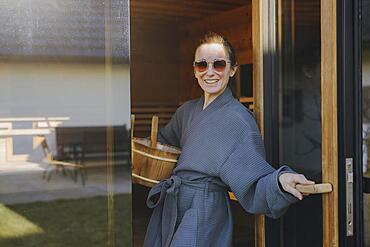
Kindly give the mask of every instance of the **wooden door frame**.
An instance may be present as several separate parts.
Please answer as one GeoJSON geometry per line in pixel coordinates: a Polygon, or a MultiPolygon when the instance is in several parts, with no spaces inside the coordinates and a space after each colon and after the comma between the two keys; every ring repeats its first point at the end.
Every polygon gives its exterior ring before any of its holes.
{"type": "MultiPolygon", "coordinates": [[[[273,77],[273,62],[274,42],[272,42],[275,37],[275,29],[270,25],[275,18],[275,0],[252,0],[252,22],[253,70],[253,95],[255,100],[254,103],[254,113],[262,135],[264,137],[266,132],[268,136],[271,132],[271,124],[274,124],[271,120],[271,115],[266,115],[264,109],[264,103],[266,102],[264,96],[269,97],[270,87],[271,83],[266,83],[266,81],[270,81],[273,77]]],[[[265,235],[266,224],[264,215],[257,215],[255,218],[255,247],[266,247],[266,233],[265,235]]],[[[265,141],[267,149],[274,149],[272,143],[268,143],[271,138],[267,138],[265,141]]],[[[266,150],[267,156],[273,152],[266,150]]],[[[266,160],[271,160],[268,156],[266,160]]]]}
{"type": "MultiPolygon", "coordinates": [[[[262,15],[262,1],[258,0],[252,0],[252,42],[253,72],[253,96],[255,100],[254,103],[254,113],[262,135],[263,137],[264,129],[263,106],[263,40],[263,36],[262,15]]],[[[265,247],[265,217],[262,215],[256,215],[255,218],[255,247],[265,247]]]]}
{"type": "Polygon", "coordinates": [[[321,0],[321,66],[322,148],[322,182],[330,182],[333,186],[333,193],[323,195],[323,246],[342,246],[346,247],[363,246],[363,240],[362,175],[362,142],[361,71],[362,67],[361,58],[361,4],[361,0],[348,1],[344,0],[321,0]],[[346,205],[346,195],[346,158],[353,158],[353,202],[351,206],[346,205]],[[353,227],[353,235],[347,235],[347,214],[350,206],[353,213],[352,223],[353,227]]]}
{"type": "Polygon", "coordinates": [[[322,140],[322,181],[333,185],[333,193],[323,194],[323,246],[339,246],[338,197],[338,115],[337,82],[337,11],[336,0],[321,0],[321,106],[322,140]]]}

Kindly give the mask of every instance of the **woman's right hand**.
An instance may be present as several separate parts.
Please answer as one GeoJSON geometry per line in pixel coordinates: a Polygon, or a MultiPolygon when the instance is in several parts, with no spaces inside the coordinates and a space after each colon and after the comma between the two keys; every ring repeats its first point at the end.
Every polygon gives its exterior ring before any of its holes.
{"type": "Polygon", "coordinates": [[[303,194],[295,188],[297,184],[307,185],[311,185],[315,184],[315,182],[310,180],[307,180],[305,176],[302,174],[289,173],[285,173],[281,175],[280,174],[279,179],[278,179],[282,187],[286,192],[290,193],[296,197],[300,200],[302,200],[304,195],[309,195],[307,194],[303,194]]]}

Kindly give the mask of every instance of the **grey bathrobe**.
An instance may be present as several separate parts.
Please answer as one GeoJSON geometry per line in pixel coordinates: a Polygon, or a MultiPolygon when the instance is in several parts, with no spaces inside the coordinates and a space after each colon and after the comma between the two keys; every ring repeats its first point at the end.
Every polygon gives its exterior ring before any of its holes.
{"type": "Polygon", "coordinates": [[[163,181],[151,189],[148,196],[147,205],[154,210],[146,234],[144,247],[165,247],[169,246],[178,247],[204,247],[208,246],[217,247],[227,247],[232,245],[232,218],[229,197],[227,191],[231,190],[246,211],[255,214],[264,214],[273,218],[279,218],[291,203],[298,201],[294,196],[281,190],[278,183],[278,175],[287,172],[294,172],[285,165],[276,170],[265,161],[264,147],[261,136],[253,116],[243,105],[233,98],[231,90],[227,89],[203,110],[204,97],[184,103],[176,112],[169,123],[158,132],[158,141],[176,146],[182,149],[177,166],[169,179],[163,181]]]}

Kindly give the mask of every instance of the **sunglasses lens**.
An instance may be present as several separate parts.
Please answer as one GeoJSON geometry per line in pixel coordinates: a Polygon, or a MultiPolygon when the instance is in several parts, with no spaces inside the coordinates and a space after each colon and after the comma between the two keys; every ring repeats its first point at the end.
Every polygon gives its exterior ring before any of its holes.
{"type": "Polygon", "coordinates": [[[195,67],[197,71],[202,72],[206,71],[207,69],[207,62],[205,61],[198,61],[200,62],[195,62],[195,67]]]}
{"type": "Polygon", "coordinates": [[[224,60],[215,60],[213,64],[214,69],[218,72],[223,72],[226,66],[226,61],[224,60]]]}

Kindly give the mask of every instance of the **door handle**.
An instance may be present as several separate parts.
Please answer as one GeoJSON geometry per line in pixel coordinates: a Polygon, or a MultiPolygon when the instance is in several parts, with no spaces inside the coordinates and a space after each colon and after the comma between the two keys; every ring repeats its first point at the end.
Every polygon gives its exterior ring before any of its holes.
{"type": "MultiPolygon", "coordinates": [[[[332,192],[332,184],[328,183],[321,183],[323,184],[306,185],[298,184],[296,185],[296,189],[302,193],[313,194],[319,194],[328,193],[332,192]]],[[[232,200],[237,200],[235,196],[232,192],[229,192],[230,198],[232,200]]]]}
{"type": "Polygon", "coordinates": [[[328,193],[332,192],[333,188],[332,189],[332,184],[328,183],[320,183],[322,184],[306,185],[298,184],[296,185],[296,189],[302,193],[313,194],[319,194],[328,193]]]}

